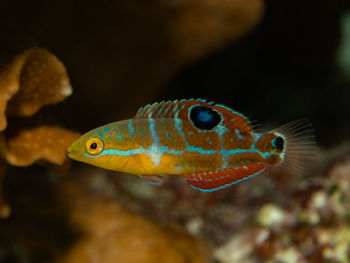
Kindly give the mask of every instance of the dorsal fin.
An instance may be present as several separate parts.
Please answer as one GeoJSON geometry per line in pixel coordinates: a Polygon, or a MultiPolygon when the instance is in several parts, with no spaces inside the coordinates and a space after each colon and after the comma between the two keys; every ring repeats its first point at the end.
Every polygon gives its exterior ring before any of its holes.
{"type": "Polygon", "coordinates": [[[159,103],[157,103],[149,104],[145,106],[140,108],[135,116],[135,118],[141,119],[144,118],[173,118],[177,117],[180,110],[185,109],[186,106],[197,102],[206,105],[210,106],[214,104],[213,102],[206,102],[206,100],[200,99],[182,99],[184,100],[163,101],[159,103]]]}
{"type": "Polygon", "coordinates": [[[251,132],[252,128],[248,119],[244,115],[237,112],[226,106],[212,102],[208,102],[202,99],[182,99],[184,100],[165,101],[158,103],[149,104],[145,106],[140,108],[135,116],[136,119],[161,118],[176,118],[184,120],[188,118],[188,113],[192,106],[197,105],[201,105],[212,109],[220,113],[224,121],[227,128],[231,129],[239,128],[241,132],[251,132]]]}

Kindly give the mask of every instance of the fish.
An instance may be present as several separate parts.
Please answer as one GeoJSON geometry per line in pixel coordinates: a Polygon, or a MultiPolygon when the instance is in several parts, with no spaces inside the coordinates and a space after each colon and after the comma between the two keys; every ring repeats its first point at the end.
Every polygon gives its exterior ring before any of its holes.
{"type": "Polygon", "coordinates": [[[185,99],[149,104],[140,108],[134,118],[111,123],[94,129],[81,136],[67,150],[69,158],[99,167],[120,172],[137,175],[149,183],[161,186],[166,175],[182,175],[192,188],[206,192],[210,192],[222,189],[260,174],[277,167],[283,167],[298,172],[303,171],[314,156],[317,149],[314,138],[313,129],[309,121],[305,119],[292,122],[275,129],[261,133],[255,131],[251,122],[242,114],[226,106],[201,99],[185,99]]]}

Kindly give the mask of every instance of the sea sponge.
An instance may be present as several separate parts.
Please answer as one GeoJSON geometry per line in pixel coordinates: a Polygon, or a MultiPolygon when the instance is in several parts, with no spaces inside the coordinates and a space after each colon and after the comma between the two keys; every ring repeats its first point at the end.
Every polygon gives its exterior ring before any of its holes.
{"type": "Polygon", "coordinates": [[[36,113],[42,106],[59,102],[72,94],[72,90],[66,70],[63,64],[52,54],[45,49],[39,48],[33,48],[24,51],[16,57],[0,74],[0,130],[5,130],[7,123],[5,113],[12,115],[29,117],[36,113]]]}

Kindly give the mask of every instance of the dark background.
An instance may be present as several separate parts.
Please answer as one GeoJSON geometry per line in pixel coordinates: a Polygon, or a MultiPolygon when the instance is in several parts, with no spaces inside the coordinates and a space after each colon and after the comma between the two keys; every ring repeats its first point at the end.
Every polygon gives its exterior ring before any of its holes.
{"type": "Polygon", "coordinates": [[[345,37],[340,31],[345,25],[342,19],[349,7],[349,2],[344,0],[326,1],[247,1],[248,11],[244,11],[242,17],[235,18],[240,11],[239,5],[231,7],[227,2],[214,4],[210,1],[125,1],[86,1],[82,2],[60,1],[11,1],[1,0],[0,5],[0,61],[3,65],[24,49],[35,46],[44,47],[56,55],[66,65],[74,91],[73,96],[58,106],[48,107],[39,114],[43,120],[61,124],[80,132],[85,132],[100,125],[130,117],[143,105],[164,99],[205,98],[229,106],[266,126],[276,126],[303,117],[309,118],[314,124],[320,146],[329,146],[349,138],[349,72],[344,71],[337,63],[337,54],[340,43],[345,37]],[[211,31],[209,22],[217,23],[216,27],[211,31]],[[220,20],[220,16],[228,18],[220,20]]]}

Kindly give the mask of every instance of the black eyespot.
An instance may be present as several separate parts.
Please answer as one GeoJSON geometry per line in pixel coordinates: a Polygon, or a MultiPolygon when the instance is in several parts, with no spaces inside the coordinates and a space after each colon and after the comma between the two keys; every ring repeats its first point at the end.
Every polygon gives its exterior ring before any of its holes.
{"type": "Polygon", "coordinates": [[[194,106],[191,110],[189,116],[190,119],[194,125],[196,127],[203,130],[210,130],[217,126],[220,122],[221,120],[221,116],[219,113],[212,109],[204,106],[194,106]]]}
{"type": "Polygon", "coordinates": [[[284,144],[284,139],[281,137],[277,137],[273,139],[272,143],[274,147],[280,150],[283,150],[284,144]]]}
{"type": "Polygon", "coordinates": [[[97,145],[98,147],[97,143],[93,143],[90,145],[90,149],[94,150],[97,149],[97,145]]]}

